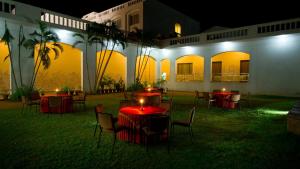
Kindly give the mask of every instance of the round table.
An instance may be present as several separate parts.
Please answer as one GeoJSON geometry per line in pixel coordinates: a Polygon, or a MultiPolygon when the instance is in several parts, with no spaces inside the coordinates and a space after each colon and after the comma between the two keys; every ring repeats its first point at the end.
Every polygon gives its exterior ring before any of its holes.
{"type": "Polygon", "coordinates": [[[235,108],[235,104],[232,104],[228,101],[233,94],[237,94],[234,92],[212,92],[213,97],[216,99],[216,105],[219,107],[231,109],[234,109],[235,108]]]}
{"type": "Polygon", "coordinates": [[[62,101],[61,106],[54,108],[51,111],[51,113],[60,113],[71,112],[73,111],[73,107],[72,96],[70,96],[66,94],[55,94],[51,95],[47,95],[41,96],[40,109],[40,111],[44,113],[48,113],[50,112],[49,103],[49,97],[61,97],[62,99],[62,101]]]}
{"type": "Polygon", "coordinates": [[[118,121],[118,125],[120,126],[124,126],[129,127],[133,125],[130,123],[134,123],[135,127],[131,129],[135,131],[134,133],[134,137],[130,137],[129,140],[127,140],[129,135],[128,131],[123,131],[119,132],[118,137],[120,140],[124,140],[128,141],[136,143],[142,143],[143,138],[141,136],[141,127],[143,124],[147,119],[147,117],[155,115],[160,115],[164,113],[166,113],[166,109],[162,108],[163,107],[149,106],[144,106],[142,110],[140,106],[126,106],[128,107],[123,107],[119,110],[118,121]],[[127,120],[130,119],[130,121],[127,120]]]}

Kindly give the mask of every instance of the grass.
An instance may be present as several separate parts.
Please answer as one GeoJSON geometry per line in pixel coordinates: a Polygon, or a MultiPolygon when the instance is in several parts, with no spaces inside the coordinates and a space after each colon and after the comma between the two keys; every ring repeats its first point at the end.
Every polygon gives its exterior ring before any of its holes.
{"type": "MultiPolygon", "coordinates": [[[[209,169],[236,168],[246,169],[291,168],[297,168],[300,157],[300,137],[287,133],[286,128],[286,112],[294,105],[294,98],[260,97],[252,98],[251,107],[243,106],[241,111],[235,110],[225,110],[217,108],[207,109],[204,103],[197,108],[193,129],[195,135],[193,144],[184,128],[177,127],[171,142],[171,151],[168,155],[166,145],[151,146],[148,153],[142,145],[129,144],[121,141],[117,141],[114,154],[111,159],[112,136],[105,134],[98,150],[96,147],[97,137],[92,136],[95,123],[94,106],[99,103],[104,104],[106,112],[110,112],[117,116],[119,101],[122,97],[121,93],[101,96],[88,96],[88,111],[48,116],[44,114],[32,112],[20,113],[20,103],[0,102],[0,168],[10,169],[17,168],[29,169],[34,168],[70,168],[74,169],[115,168],[141,169],[180,168],[188,169],[193,168],[209,169]]],[[[191,108],[193,101],[193,95],[175,92],[173,119],[178,119],[186,117],[186,112],[191,108]]]]}

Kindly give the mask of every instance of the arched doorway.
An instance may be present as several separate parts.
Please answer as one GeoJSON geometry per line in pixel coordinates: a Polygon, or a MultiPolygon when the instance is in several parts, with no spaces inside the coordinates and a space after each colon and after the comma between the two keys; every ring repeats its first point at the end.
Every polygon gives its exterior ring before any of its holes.
{"type": "Polygon", "coordinates": [[[176,81],[180,81],[178,82],[185,81],[202,81],[204,78],[204,57],[196,55],[185,55],[187,56],[183,56],[176,59],[176,81]]]}
{"type": "Polygon", "coordinates": [[[138,56],[136,66],[136,75],[140,74],[140,80],[141,82],[154,83],[156,80],[156,60],[151,56],[138,56]]]}
{"type": "Polygon", "coordinates": [[[249,77],[249,70],[250,56],[248,53],[233,51],[231,52],[225,52],[215,55],[211,58],[211,80],[217,82],[219,81],[224,82],[224,81],[231,82],[229,81],[236,82],[234,81],[243,82],[247,82],[249,77]]]}
{"type": "MultiPolygon", "coordinates": [[[[70,45],[62,43],[58,43],[63,46],[63,51],[58,58],[54,58],[54,53],[50,52],[50,65],[48,69],[45,69],[41,66],[38,73],[36,78],[35,87],[44,91],[53,91],[56,89],[60,89],[66,87],[76,90],[82,90],[82,52],[80,49],[74,48],[70,45]]],[[[35,48],[34,60],[36,61],[38,51],[38,47],[35,48]]],[[[46,45],[51,45],[50,43],[46,45]]]]}
{"type": "Polygon", "coordinates": [[[121,53],[116,51],[106,50],[107,51],[103,51],[97,52],[96,68],[96,72],[98,69],[98,72],[102,73],[104,71],[105,63],[107,62],[110,55],[111,53],[111,57],[109,61],[105,71],[104,76],[109,77],[115,81],[118,82],[121,80],[124,82],[126,82],[127,60],[126,56],[121,53]],[[101,64],[102,62],[102,66],[101,64]]]}
{"type": "Polygon", "coordinates": [[[1,42],[0,45],[0,93],[2,92],[6,92],[10,90],[10,60],[8,59],[5,60],[6,56],[8,56],[8,52],[9,53],[7,45],[4,44],[6,43],[1,42]]]}
{"type": "Polygon", "coordinates": [[[170,59],[164,59],[160,61],[160,73],[161,77],[165,77],[165,81],[166,80],[168,81],[170,78],[170,68],[171,64],[170,63],[170,59]]]}

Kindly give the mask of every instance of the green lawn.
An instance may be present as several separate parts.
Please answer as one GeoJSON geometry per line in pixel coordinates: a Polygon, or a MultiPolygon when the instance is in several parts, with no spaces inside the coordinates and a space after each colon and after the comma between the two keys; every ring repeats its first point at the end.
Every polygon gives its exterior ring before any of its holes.
{"type": "MultiPolygon", "coordinates": [[[[110,112],[117,115],[121,94],[108,95],[88,97],[88,112],[78,112],[60,115],[49,115],[33,112],[20,113],[20,103],[0,102],[0,168],[6,169],[15,168],[59,168],[71,169],[84,168],[88,169],[123,168],[133,169],[180,168],[187,169],[202,168],[229,169],[233,168],[246,169],[268,169],[299,168],[300,150],[300,137],[286,132],[286,112],[293,107],[295,100],[291,98],[262,96],[253,98],[251,102],[251,107],[242,106],[242,110],[225,110],[217,108],[207,109],[206,103],[197,107],[193,128],[195,136],[192,144],[186,129],[177,127],[174,135],[171,139],[171,150],[169,155],[165,145],[150,146],[148,154],[142,145],[129,144],[125,142],[117,141],[114,154],[111,159],[111,147],[112,139],[110,135],[105,135],[99,148],[96,148],[97,137],[93,136],[95,118],[93,107],[98,103],[104,104],[106,112],[110,112]]],[[[174,106],[173,119],[184,118],[187,111],[192,107],[193,99],[192,94],[176,93],[174,97],[174,106]]]]}

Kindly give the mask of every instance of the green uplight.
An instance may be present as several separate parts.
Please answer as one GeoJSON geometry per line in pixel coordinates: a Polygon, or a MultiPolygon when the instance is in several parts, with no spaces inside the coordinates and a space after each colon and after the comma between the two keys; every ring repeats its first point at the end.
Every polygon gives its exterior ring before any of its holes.
{"type": "Polygon", "coordinates": [[[277,110],[271,109],[260,109],[260,112],[268,114],[281,115],[287,115],[288,113],[288,111],[277,110]]]}

